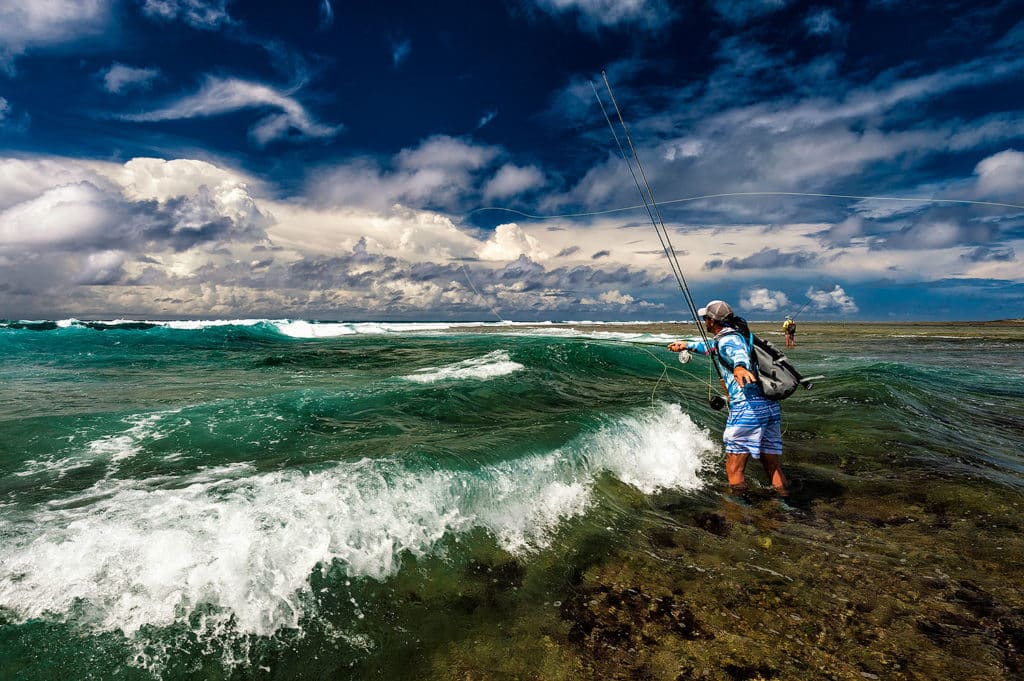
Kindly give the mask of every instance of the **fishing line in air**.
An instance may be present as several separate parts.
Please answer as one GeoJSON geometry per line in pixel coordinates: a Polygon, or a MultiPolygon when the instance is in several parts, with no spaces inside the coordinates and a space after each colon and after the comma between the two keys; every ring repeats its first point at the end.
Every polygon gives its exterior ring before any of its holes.
{"type": "MultiPolygon", "coordinates": [[[[683,295],[705,348],[711,348],[711,343],[703,326],[695,303],[670,238],[652,189],[638,155],[630,133],[605,71],[602,71],[602,77],[630,150],[631,162],[626,153],[593,83],[592,88],[623,159],[630,168],[630,172],[652,224],[658,236],[674,276],[683,295]],[[634,163],[644,185],[642,189],[636,174],[631,167],[634,163]]],[[[709,362],[709,379],[716,373],[724,387],[724,380],[717,362],[709,362]]],[[[709,389],[708,402],[714,406],[716,398],[712,396],[711,381],[708,381],[709,389]]]]}
{"type": "Polygon", "coordinates": [[[461,268],[467,281],[475,293],[498,319],[499,321],[503,322],[505,321],[490,303],[488,299],[484,297],[476,287],[471,278],[465,264],[461,264],[461,268]]]}

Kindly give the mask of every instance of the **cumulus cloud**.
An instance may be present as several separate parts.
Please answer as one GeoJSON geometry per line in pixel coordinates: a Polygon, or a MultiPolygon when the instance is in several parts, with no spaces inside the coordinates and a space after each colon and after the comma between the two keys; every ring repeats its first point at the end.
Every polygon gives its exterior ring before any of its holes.
{"type": "Polygon", "coordinates": [[[566,14],[575,14],[581,27],[587,30],[596,30],[601,28],[630,26],[650,30],[660,29],[673,21],[676,15],[664,0],[531,0],[541,9],[553,15],[566,14]]]}
{"type": "Polygon", "coordinates": [[[133,67],[115,62],[103,72],[104,88],[109,92],[117,94],[132,88],[145,89],[149,88],[154,80],[159,76],[160,71],[156,68],[133,67]]]}
{"type": "Polygon", "coordinates": [[[0,163],[0,173],[17,180],[21,183],[6,200],[0,197],[0,205],[7,204],[0,213],[0,247],[9,253],[28,248],[38,251],[163,249],[181,251],[220,239],[261,239],[268,220],[259,210],[243,183],[226,180],[209,184],[197,182],[206,164],[199,161],[176,160],[170,174],[193,168],[199,171],[189,187],[179,182],[179,189],[155,191],[154,177],[165,162],[158,159],[135,159],[127,164],[68,164],[63,174],[50,177],[45,172],[50,161],[0,163]]]}
{"type": "Polygon", "coordinates": [[[30,2],[5,2],[0,5],[0,67],[11,75],[14,70],[14,59],[29,49],[66,43],[102,32],[109,21],[112,0],[34,0],[30,2]]]}
{"type": "Polygon", "coordinates": [[[513,164],[503,165],[489,182],[484,186],[483,193],[484,200],[500,199],[507,198],[543,186],[545,182],[543,173],[535,166],[520,167],[513,164]]]}
{"type": "Polygon", "coordinates": [[[1024,152],[1008,149],[986,158],[977,164],[974,171],[977,176],[977,188],[980,195],[989,197],[1024,196],[1024,152]]]}
{"type": "Polygon", "coordinates": [[[812,302],[814,309],[822,311],[837,311],[841,313],[848,314],[856,313],[859,309],[854,300],[840,285],[836,284],[831,291],[810,288],[807,292],[807,296],[812,302]]]}
{"type": "Polygon", "coordinates": [[[30,200],[18,204],[0,212],[0,246],[45,246],[84,247],[95,242],[106,243],[109,238],[109,229],[115,221],[124,217],[120,203],[113,197],[89,182],[80,182],[49,189],[30,200]]]}
{"type": "Polygon", "coordinates": [[[549,257],[543,250],[538,240],[534,237],[523,232],[517,224],[504,224],[496,227],[492,236],[479,251],[479,257],[483,260],[514,260],[524,256],[534,261],[545,260],[549,257]]]}
{"type": "Polygon", "coordinates": [[[628,294],[623,294],[617,290],[610,290],[602,293],[598,298],[601,302],[616,305],[627,305],[635,302],[634,297],[628,294]]]}
{"type": "Polygon", "coordinates": [[[206,30],[214,30],[225,24],[232,23],[226,8],[227,0],[143,0],[142,7],[143,13],[149,17],[165,21],[180,20],[195,28],[206,30]]]}
{"type": "Polygon", "coordinates": [[[744,310],[755,310],[767,312],[776,312],[785,309],[789,304],[789,300],[785,293],[781,291],[775,291],[761,287],[759,288],[752,288],[743,292],[740,301],[740,308],[744,310]]]}
{"type": "MultiPolygon", "coordinates": [[[[123,164],[52,158],[33,159],[0,159],[0,281],[6,282],[0,316],[105,315],[130,309],[134,314],[244,316],[340,316],[357,317],[476,316],[490,312],[467,284],[462,263],[473,262],[473,282],[493,307],[521,318],[573,317],[572,311],[590,307],[625,314],[632,309],[656,309],[660,303],[641,299],[644,292],[662,295],[665,277],[615,262],[548,268],[548,249],[541,240],[517,224],[502,225],[492,231],[461,228],[441,214],[405,208],[378,212],[364,208],[309,205],[298,199],[275,199],[260,195],[261,185],[237,170],[197,160],[137,158],[123,164]]],[[[396,169],[465,168],[484,163],[489,154],[438,139],[395,160],[396,169]]],[[[563,232],[538,231],[563,240],[563,232]]]]}
{"type": "Polygon", "coordinates": [[[291,94],[262,83],[230,78],[208,77],[199,91],[158,110],[122,116],[125,120],[143,122],[183,119],[218,115],[249,108],[279,109],[279,113],[272,114],[258,121],[250,130],[250,135],[261,146],[274,140],[289,137],[294,133],[303,138],[332,137],[341,130],[342,126],[331,126],[318,123],[291,94]]]}
{"type": "Polygon", "coordinates": [[[125,254],[116,250],[88,253],[81,264],[81,269],[76,273],[75,283],[86,285],[111,285],[121,280],[125,274],[123,267],[125,260],[125,254]]]}

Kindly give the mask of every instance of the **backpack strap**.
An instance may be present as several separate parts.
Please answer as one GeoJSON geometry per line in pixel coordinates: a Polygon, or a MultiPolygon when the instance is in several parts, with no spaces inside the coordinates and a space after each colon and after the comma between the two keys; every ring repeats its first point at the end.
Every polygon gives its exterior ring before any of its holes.
{"type": "Polygon", "coordinates": [[[749,370],[754,374],[755,378],[759,378],[758,366],[754,353],[754,337],[752,331],[749,338],[744,338],[743,334],[737,329],[733,328],[726,328],[714,337],[712,347],[713,353],[721,365],[731,372],[736,368],[731,364],[726,356],[719,352],[719,341],[725,337],[734,334],[740,337],[744,342],[747,348],[750,361],[750,366],[749,370]]]}

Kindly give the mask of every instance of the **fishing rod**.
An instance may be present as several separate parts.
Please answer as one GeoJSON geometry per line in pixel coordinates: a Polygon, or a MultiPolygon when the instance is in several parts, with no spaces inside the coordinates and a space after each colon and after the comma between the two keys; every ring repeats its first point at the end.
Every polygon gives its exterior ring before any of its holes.
{"type": "MultiPolygon", "coordinates": [[[[643,188],[616,132],[613,124],[593,83],[591,85],[603,113],[624,161],[629,169],[646,211],[656,232],[677,283],[683,295],[705,348],[710,348],[711,344],[703,325],[696,305],[675,251],[652,189],[642,165],[630,132],[609,81],[606,72],[602,70],[601,75],[629,147],[632,159],[643,182],[643,188]]],[[[711,396],[709,383],[709,405],[718,410],[726,401],[719,395],[711,396]]],[[[717,363],[713,361],[709,363],[724,386],[724,378],[717,363]]]]}
{"type": "Polygon", "coordinates": [[[806,309],[809,304],[814,301],[809,298],[808,299],[796,314],[792,315],[791,318],[795,321],[796,317],[806,309]]]}

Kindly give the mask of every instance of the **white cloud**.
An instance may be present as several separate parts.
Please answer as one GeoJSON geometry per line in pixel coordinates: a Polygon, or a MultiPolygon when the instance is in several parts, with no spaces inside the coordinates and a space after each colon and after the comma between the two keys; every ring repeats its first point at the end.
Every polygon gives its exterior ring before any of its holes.
{"type": "Polygon", "coordinates": [[[544,185],[545,181],[543,173],[535,166],[520,167],[512,164],[503,165],[492,179],[486,184],[483,190],[483,196],[485,200],[500,199],[507,198],[544,185]]]}
{"type": "Polygon", "coordinates": [[[984,196],[1024,196],[1024,153],[1012,149],[1008,149],[986,158],[977,164],[974,171],[978,177],[977,188],[980,194],[984,196]]]}
{"type": "Polygon", "coordinates": [[[124,273],[123,266],[125,262],[125,253],[115,250],[109,250],[87,254],[81,264],[81,268],[75,279],[76,283],[87,285],[105,285],[115,283],[124,273]]]}
{"type": "Polygon", "coordinates": [[[227,0],[143,0],[142,11],[149,17],[167,21],[179,19],[196,28],[207,30],[214,30],[222,25],[231,23],[231,19],[226,9],[227,0]]]}
{"type": "Polygon", "coordinates": [[[481,260],[504,261],[515,260],[521,256],[525,256],[534,261],[542,261],[548,259],[549,255],[542,248],[539,240],[523,231],[516,223],[497,225],[492,236],[479,251],[479,256],[481,260]]]}
{"type": "Polygon", "coordinates": [[[0,246],[8,253],[31,247],[38,251],[70,249],[108,250],[116,243],[121,249],[182,250],[219,240],[259,241],[268,222],[240,176],[201,161],[182,159],[168,162],[158,159],[137,159],[121,164],[52,159],[7,159],[0,161],[0,177],[10,182],[0,197],[0,246]]]}
{"type": "Polygon", "coordinates": [[[491,161],[497,154],[497,148],[490,146],[473,144],[465,140],[442,135],[438,135],[427,139],[416,148],[401,150],[396,157],[397,165],[404,169],[415,170],[433,168],[455,171],[464,169],[469,170],[479,169],[491,161]]]}
{"type": "Polygon", "coordinates": [[[237,79],[209,77],[197,93],[185,97],[162,109],[143,113],[122,116],[126,120],[144,122],[183,119],[218,115],[247,108],[277,108],[280,113],[270,115],[258,121],[250,131],[251,135],[260,146],[287,135],[293,129],[305,137],[331,137],[338,133],[342,126],[327,126],[316,121],[297,100],[288,94],[265,84],[237,79]]]}
{"type": "Polygon", "coordinates": [[[316,208],[300,205],[295,202],[277,202],[264,200],[260,204],[276,221],[266,230],[273,241],[295,251],[312,255],[332,255],[354,249],[361,241],[367,252],[384,256],[398,257],[410,262],[440,262],[475,257],[482,244],[480,240],[456,227],[450,219],[436,213],[399,208],[386,214],[358,207],[330,208],[316,208]]]}
{"type": "Polygon", "coordinates": [[[14,59],[30,48],[54,45],[73,41],[79,38],[101,32],[109,20],[112,0],[33,0],[21,2],[0,2],[0,68],[12,74],[14,59]]]}
{"type": "Polygon", "coordinates": [[[460,198],[473,195],[475,191],[475,174],[486,167],[501,152],[497,147],[475,144],[466,140],[444,136],[435,136],[425,140],[415,148],[404,149],[394,156],[385,168],[375,159],[357,158],[337,166],[317,169],[309,192],[316,203],[334,206],[363,206],[386,212],[394,203],[420,207],[426,204],[453,207],[460,198]]]}
{"type": "Polygon", "coordinates": [[[134,201],[152,199],[163,202],[176,197],[194,195],[203,185],[228,195],[239,189],[245,191],[257,182],[244,174],[203,161],[190,159],[175,159],[168,161],[160,158],[133,158],[121,166],[105,167],[105,173],[118,182],[126,196],[134,201]]]}
{"type": "Polygon", "coordinates": [[[108,194],[89,182],[85,181],[48,189],[38,196],[0,212],[0,246],[71,246],[96,239],[110,226],[112,214],[117,206],[112,206],[108,194]]]}
{"type": "Polygon", "coordinates": [[[662,0],[533,0],[539,8],[552,14],[575,13],[582,28],[593,30],[603,27],[623,26],[628,25],[653,30],[663,27],[675,18],[675,14],[667,3],[662,0]]]}
{"type": "Polygon", "coordinates": [[[813,287],[808,290],[806,295],[812,302],[815,309],[824,311],[829,310],[835,310],[842,313],[849,314],[858,312],[858,307],[852,297],[848,295],[840,285],[836,284],[831,291],[814,289],[813,287]]]}
{"type": "Polygon", "coordinates": [[[115,62],[103,73],[104,87],[109,92],[117,94],[131,88],[147,89],[154,79],[158,77],[160,73],[159,69],[153,68],[132,67],[115,62]]]}
{"type": "Polygon", "coordinates": [[[97,186],[101,186],[108,182],[104,169],[117,168],[117,164],[83,161],[66,158],[0,158],[0,211],[15,205],[37,197],[49,189],[85,181],[97,186]]]}
{"type": "Polygon", "coordinates": [[[619,305],[627,305],[632,303],[636,300],[634,297],[628,294],[623,294],[618,290],[610,290],[604,292],[598,296],[598,300],[606,304],[619,305]]]}
{"type": "Polygon", "coordinates": [[[740,310],[757,310],[767,312],[776,312],[783,309],[789,304],[789,300],[785,293],[781,291],[773,291],[763,287],[761,288],[752,288],[743,292],[740,301],[740,310]]]}

